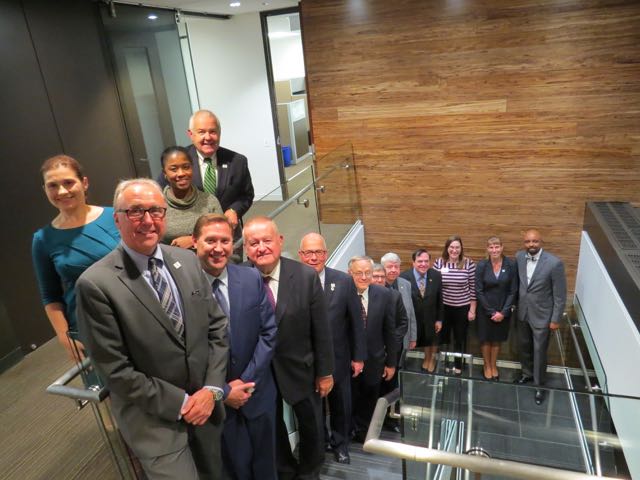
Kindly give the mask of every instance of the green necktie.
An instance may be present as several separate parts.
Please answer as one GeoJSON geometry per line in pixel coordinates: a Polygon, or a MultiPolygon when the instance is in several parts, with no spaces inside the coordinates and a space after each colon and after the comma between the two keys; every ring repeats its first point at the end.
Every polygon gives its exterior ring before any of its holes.
{"type": "Polygon", "coordinates": [[[217,176],[216,167],[213,163],[212,158],[205,158],[204,161],[207,166],[204,177],[204,182],[203,184],[205,192],[215,195],[216,194],[217,176]]]}

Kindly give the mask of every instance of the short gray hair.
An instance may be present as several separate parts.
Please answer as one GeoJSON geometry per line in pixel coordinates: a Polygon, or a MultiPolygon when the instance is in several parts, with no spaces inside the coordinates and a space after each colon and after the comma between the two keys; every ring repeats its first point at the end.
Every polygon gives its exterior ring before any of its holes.
{"type": "Polygon", "coordinates": [[[196,117],[201,116],[208,116],[214,118],[216,122],[218,129],[218,133],[221,134],[221,124],[219,118],[211,110],[202,109],[193,113],[190,117],[188,126],[189,130],[193,130],[193,125],[196,117]]]}
{"type": "Polygon", "coordinates": [[[130,179],[122,180],[117,184],[114,195],[113,202],[113,206],[114,210],[117,210],[120,199],[125,190],[135,185],[144,185],[149,187],[157,191],[163,197],[162,189],[158,183],[154,180],[147,178],[136,178],[130,179]]]}
{"type": "Polygon", "coordinates": [[[401,260],[399,256],[395,253],[393,252],[389,252],[385,254],[381,258],[380,262],[383,266],[384,265],[389,262],[401,264],[401,260]]]}
{"type": "Polygon", "coordinates": [[[373,272],[380,271],[385,272],[385,270],[382,264],[378,263],[374,263],[372,270],[373,272]]]}
{"type": "Polygon", "coordinates": [[[374,263],[373,259],[371,257],[367,256],[354,256],[349,260],[348,265],[348,269],[351,270],[351,267],[353,263],[360,261],[366,261],[370,262],[371,267],[373,270],[374,263]]]}

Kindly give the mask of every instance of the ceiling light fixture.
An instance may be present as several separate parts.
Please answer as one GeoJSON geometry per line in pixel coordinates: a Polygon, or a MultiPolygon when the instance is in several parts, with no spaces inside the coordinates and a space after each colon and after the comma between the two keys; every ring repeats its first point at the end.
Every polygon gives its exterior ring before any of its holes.
{"type": "Polygon", "coordinates": [[[240,7],[241,5],[242,4],[238,1],[234,1],[229,4],[230,7],[240,7]]]}
{"type": "Polygon", "coordinates": [[[150,20],[155,20],[159,17],[155,14],[149,14],[147,18],[150,20]]]}

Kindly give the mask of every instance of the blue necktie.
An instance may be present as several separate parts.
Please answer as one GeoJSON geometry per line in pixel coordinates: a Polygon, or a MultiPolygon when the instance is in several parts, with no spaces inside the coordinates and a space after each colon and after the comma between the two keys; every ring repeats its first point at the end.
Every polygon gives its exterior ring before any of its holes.
{"type": "Polygon", "coordinates": [[[226,299],[223,293],[220,288],[222,282],[217,277],[212,284],[213,293],[219,305],[229,320],[229,307],[226,299]]]}
{"type": "Polygon", "coordinates": [[[150,257],[148,265],[151,276],[152,284],[158,295],[159,300],[163,309],[172,321],[175,330],[180,338],[184,339],[184,326],[183,319],[171,289],[167,281],[160,271],[162,267],[162,261],[154,257],[150,257]]]}

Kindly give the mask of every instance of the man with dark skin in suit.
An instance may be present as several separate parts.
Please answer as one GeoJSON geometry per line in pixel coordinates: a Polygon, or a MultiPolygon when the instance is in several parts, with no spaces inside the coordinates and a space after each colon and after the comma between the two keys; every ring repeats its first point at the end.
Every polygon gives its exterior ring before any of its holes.
{"type": "MultiPolygon", "coordinates": [[[[538,386],[544,386],[547,366],[547,350],[551,331],[559,328],[566,301],[566,279],[563,261],[542,248],[543,243],[541,233],[536,229],[529,229],[524,232],[524,249],[516,253],[516,261],[518,269],[519,283],[517,312],[519,345],[522,368],[522,374],[514,383],[521,384],[532,382],[538,386]]],[[[535,401],[537,405],[543,404],[545,397],[545,390],[537,389],[535,393],[535,401]]]]}

